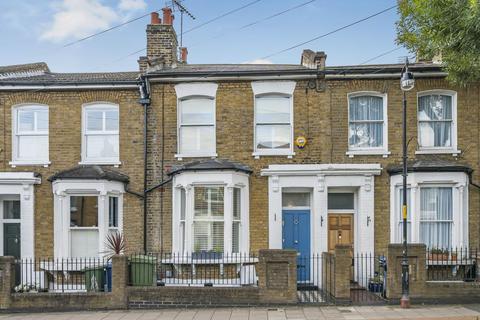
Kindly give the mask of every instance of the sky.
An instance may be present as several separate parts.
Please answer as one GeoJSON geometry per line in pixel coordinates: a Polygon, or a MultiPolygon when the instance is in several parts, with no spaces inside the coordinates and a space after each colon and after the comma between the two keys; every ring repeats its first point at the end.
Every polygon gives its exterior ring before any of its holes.
{"type": "MultiPolygon", "coordinates": [[[[392,10],[350,27],[294,49],[276,54],[280,51],[366,17],[396,4],[396,0],[260,0],[234,13],[200,27],[194,28],[225,13],[253,2],[252,0],[183,0],[183,4],[195,16],[195,20],[184,17],[184,30],[195,29],[184,34],[183,45],[188,47],[188,63],[276,63],[299,64],[303,48],[327,52],[327,66],[359,64],[395,48],[395,23],[398,17],[396,9],[392,10]],[[269,19],[265,18],[296,6],[300,7],[269,19]],[[258,21],[249,27],[243,27],[258,21]]],[[[78,72],[133,71],[138,70],[137,58],[145,52],[133,53],[146,47],[145,29],[150,20],[148,16],[111,31],[64,48],[68,43],[153,11],[159,10],[172,1],[144,0],[0,0],[0,66],[44,61],[53,72],[78,72]]],[[[409,55],[405,49],[400,48],[368,63],[397,63],[402,56],[409,55]]],[[[180,12],[176,11],[174,25],[180,34],[180,12]]]]}

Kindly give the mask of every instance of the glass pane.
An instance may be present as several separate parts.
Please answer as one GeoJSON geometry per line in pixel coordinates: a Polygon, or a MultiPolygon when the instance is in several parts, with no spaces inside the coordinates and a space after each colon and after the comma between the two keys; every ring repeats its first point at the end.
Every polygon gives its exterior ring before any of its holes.
{"type": "Polygon", "coordinates": [[[98,196],[70,196],[70,227],[98,227],[98,196]]]}
{"type": "Polygon", "coordinates": [[[180,114],[182,124],[214,124],[214,116],[215,108],[213,99],[201,98],[191,98],[193,99],[182,100],[180,103],[181,116],[180,114]]]}
{"type": "Polygon", "coordinates": [[[20,160],[34,160],[36,161],[43,160],[47,161],[49,156],[49,152],[48,135],[43,136],[41,135],[34,136],[18,136],[17,159],[20,160]]]}
{"type": "Polygon", "coordinates": [[[379,147],[383,146],[383,123],[351,123],[349,127],[349,141],[350,147],[358,148],[362,148],[379,147]]]}
{"type": "Polygon", "coordinates": [[[107,110],[109,111],[105,111],[105,118],[106,126],[105,130],[110,131],[118,131],[119,127],[119,114],[118,110],[107,110]]]}
{"type": "Polygon", "coordinates": [[[119,154],[119,139],[118,135],[88,135],[86,138],[86,155],[88,159],[107,159],[118,158],[119,154]]]}
{"type": "Polygon", "coordinates": [[[282,196],[282,206],[285,207],[309,207],[310,205],[310,194],[308,193],[283,193],[282,196]]]}
{"type": "Polygon", "coordinates": [[[349,111],[350,121],[367,120],[383,120],[383,98],[374,96],[361,96],[359,97],[354,97],[350,98],[349,111]]]}
{"type": "Polygon", "coordinates": [[[201,154],[211,153],[215,153],[215,134],[213,126],[190,126],[186,127],[181,127],[180,132],[180,154],[196,154],[203,153],[201,154]]]}
{"type": "Polygon", "coordinates": [[[235,253],[239,253],[240,235],[240,222],[234,221],[232,225],[232,252],[235,253]]]}
{"type": "Polygon", "coordinates": [[[194,252],[208,251],[223,252],[224,224],[223,222],[194,221],[194,233],[193,238],[194,252]]]}
{"type": "Polygon", "coordinates": [[[420,122],[419,127],[419,140],[420,146],[425,147],[451,147],[451,122],[445,122],[420,122]]]}
{"type": "Polygon", "coordinates": [[[87,130],[92,131],[102,131],[103,129],[103,111],[93,110],[88,110],[87,112],[86,110],[87,118],[87,130]]]}
{"type": "Polygon", "coordinates": [[[354,208],[354,194],[352,193],[328,193],[328,209],[351,210],[355,209],[354,208]]]}
{"type": "Polygon", "coordinates": [[[118,227],[118,197],[109,197],[109,227],[118,227]]]}
{"type": "Polygon", "coordinates": [[[180,220],[185,220],[186,204],[186,193],[184,188],[180,189],[180,210],[181,214],[180,216],[180,220]]]}
{"type": "Polygon", "coordinates": [[[240,220],[241,214],[241,189],[239,188],[234,188],[233,191],[233,219],[236,220],[240,220]]]}
{"type": "Polygon", "coordinates": [[[44,132],[48,132],[49,124],[49,115],[48,110],[38,110],[37,112],[36,110],[37,122],[37,131],[44,132]]]}
{"type": "Polygon", "coordinates": [[[195,217],[208,218],[223,218],[224,210],[224,187],[214,187],[216,186],[209,187],[196,186],[194,189],[194,213],[195,217]]]}
{"type": "Polygon", "coordinates": [[[21,219],[20,208],[20,201],[16,200],[4,200],[3,203],[3,219],[21,219]]]}
{"type": "Polygon", "coordinates": [[[256,149],[290,149],[291,137],[291,129],[290,125],[257,125],[256,136],[256,149]]]}
{"type": "Polygon", "coordinates": [[[290,98],[278,96],[272,97],[256,97],[256,123],[290,123],[290,98]]]}
{"type": "Polygon", "coordinates": [[[452,222],[426,222],[420,221],[420,242],[426,244],[427,248],[434,249],[438,248],[441,249],[449,249],[452,244],[452,222]]]}
{"type": "Polygon", "coordinates": [[[99,254],[99,237],[98,230],[80,230],[70,229],[71,237],[71,243],[70,247],[71,253],[71,257],[97,257],[99,254]]]}
{"type": "Polygon", "coordinates": [[[427,188],[423,187],[420,189],[421,201],[421,215],[420,220],[426,221],[445,220],[452,220],[453,214],[452,192],[452,188],[448,187],[435,187],[427,188]]]}
{"type": "Polygon", "coordinates": [[[426,96],[419,97],[418,102],[419,113],[418,118],[420,120],[452,120],[452,97],[444,95],[430,95],[426,96]]]}
{"type": "Polygon", "coordinates": [[[34,111],[32,110],[19,110],[18,113],[18,132],[30,132],[34,131],[34,111]]]}

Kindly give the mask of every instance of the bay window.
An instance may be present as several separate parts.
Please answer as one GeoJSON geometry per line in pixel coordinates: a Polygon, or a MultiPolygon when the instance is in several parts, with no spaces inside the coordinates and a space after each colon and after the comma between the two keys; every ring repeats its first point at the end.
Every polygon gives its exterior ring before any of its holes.
{"type": "Polygon", "coordinates": [[[119,109],[118,105],[107,103],[95,103],[83,106],[83,130],[82,153],[82,164],[112,164],[116,165],[120,164],[119,155],[119,109]]]}
{"type": "MultiPolygon", "coordinates": [[[[412,243],[422,243],[431,249],[445,249],[467,247],[469,227],[468,222],[468,177],[467,170],[463,172],[458,172],[409,172],[408,176],[407,203],[407,242],[412,243]]],[[[403,197],[401,169],[399,173],[391,176],[391,243],[401,243],[403,239],[402,201],[403,197]]]]}
{"type": "Polygon", "coordinates": [[[206,252],[229,253],[244,253],[249,251],[248,238],[248,175],[242,172],[212,171],[192,172],[188,171],[173,175],[173,182],[175,186],[173,194],[173,233],[172,252],[185,254],[206,252]]]}
{"type": "Polygon", "coordinates": [[[350,155],[359,154],[387,154],[387,148],[388,133],[386,121],[387,117],[387,99],[386,94],[371,92],[359,92],[348,94],[348,101],[349,129],[349,151],[346,153],[350,155]]]}
{"type": "Polygon", "coordinates": [[[110,232],[123,232],[123,204],[124,182],[117,181],[80,179],[66,179],[56,179],[52,182],[54,197],[54,253],[56,258],[81,257],[96,257],[104,255],[106,250],[106,238],[110,232]]]}
{"type": "Polygon", "coordinates": [[[49,164],[49,110],[47,105],[29,104],[14,107],[12,115],[13,125],[12,124],[13,131],[12,160],[11,165],[25,165],[36,164],[45,165],[49,164]]]}
{"type": "Polygon", "coordinates": [[[422,92],[418,94],[418,135],[419,153],[438,152],[442,151],[456,153],[457,144],[456,137],[456,92],[435,90],[433,91],[422,92]]]}

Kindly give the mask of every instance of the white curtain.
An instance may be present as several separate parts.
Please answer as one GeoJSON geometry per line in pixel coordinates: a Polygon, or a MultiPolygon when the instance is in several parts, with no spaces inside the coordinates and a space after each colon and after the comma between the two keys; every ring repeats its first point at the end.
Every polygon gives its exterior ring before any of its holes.
{"type": "Polygon", "coordinates": [[[453,216],[452,201],[452,188],[448,187],[429,187],[420,189],[421,201],[420,207],[421,211],[420,222],[420,242],[425,243],[428,247],[433,248],[450,249],[452,242],[452,220],[453,216]]]}
{"type": "Polygon", "coordinates": [[[419,142],[421,147],[451,147],[452,115],[452,97],[444,95],[429,95],[425,96],[419,97],[418,104],[419,112],[418,116],[419,122],[419,142]]]}
{"type": "Polygon", "coordinates": [[[350,98],[349,109],[349,143],[351,147],[357,148],[380,147],[383,145],[383,122],[384,118],[383,111],[383,98],[374,96],[361,96],[350,98]]]}

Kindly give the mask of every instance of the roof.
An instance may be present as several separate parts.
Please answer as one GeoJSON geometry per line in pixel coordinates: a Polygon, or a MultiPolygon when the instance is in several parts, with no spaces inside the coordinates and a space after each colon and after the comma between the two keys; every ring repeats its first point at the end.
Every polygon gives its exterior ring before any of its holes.
{"type": "Polygon", "coordinates": [[[34,76],[42,75],[50,71],[47,64],[43,62],[36,62],[38,63],[20,64],[18,65],[0,66],[0,80],[6,79],[19,78],[26,78],[34,76]]]}
{"type": "Polygon", "coordinates": [[[129,178],[127,175],[106,167],[102,167],[98,165],[80,165],[73,168],[58,172],[52,176],[47,179],[52,182],[59,179],[87,179],[100,180],[117,181],[127,183],[129,182],[129,178]]]}
{"type": "MultiPolygon", "coordinates": [[[[426,160],[417,160],[407,163],[407,168],[408,172],[464,172],[468,174],[472,173],[473,169],[469,166],[461,163],[437,159],[431,159],[426,160]]],[[[387,168],[387,172],[391,175],[395,175],[403,173],[403,165],[394,165],[387,168]]]]}
{"type": "MultiPolygon", "coordinates": [[[[147,74],[152,77],[156,77],[169,76],[173,77],[194,76],[207,76],[220,75],[225,76],[232,75],[236,76],[245,75],[266,75],[289,74],[311,74],[313,75],[318,73],[317,69],[308,68],[299,64],[180,64],[175,67],[149,71],[147,74]]],[[[386,64],[378,65],[335,66],[328,66],[323,72],[329,75],[360,74],[377,73],[386,74],[384,73],[399,74],[402,70],[405,64],[386,64]]],[[[440,64],[419,62],[409,65],[411,71],[419,73],[424,72],[442,72],[442,67],[440,64]]]]}
{"type": "MultiPolygon", "coordinates": [[[[110,85],[135,85],[141,71],[82,73],[55,73],[50,71],[46,63],[40,62],[23,65],[0,66],[0,86],[54,86],[110,85]]],[[[172,67],[149,71],[148,75],[153,78],[211,77],[216,76],[222,77],[235,76],[276,76],[280,75],[313,76],[318,74],[319,70],[306,67],[300,64],[179,64],[172,67]]],[[[361,76],[399,76],[404,64],[385,64],[383,65],[330,66],[321,72],[329,76],[346,78],[350,75],[361,76]]],[[[440,77],[446,75],[442,70],[442,66],[438,64],[421,62],[410,65],[410,70],[418,75],[425,73],[438,73],[440,77]]]]}
{"type": "Polygon", "coordinates": [[[246,165],[241,163],[223,159],[210,159],[206,160],[200,160],[172,167],[168,174],[171,176],[182,172],[189,171],[204,171],[225,170],[240,171],[248,174],[252,173],[252,169],[246,165]]]}

